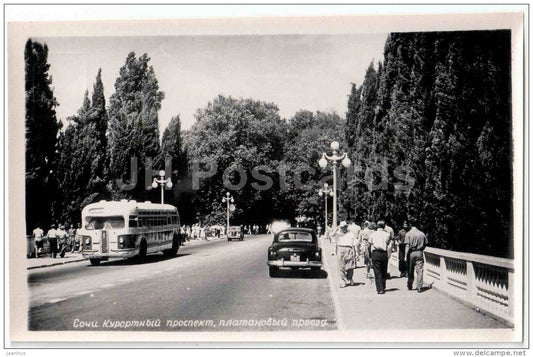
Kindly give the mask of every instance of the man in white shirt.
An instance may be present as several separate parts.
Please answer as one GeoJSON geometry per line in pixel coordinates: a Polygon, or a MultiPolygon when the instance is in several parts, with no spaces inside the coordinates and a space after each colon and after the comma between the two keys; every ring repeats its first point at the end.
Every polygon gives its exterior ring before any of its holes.
{"type": "Polygon", "coordinates": [[[355,234],[348,230],[348,222],[342,221],[339,226],[339,231],[335,234],[337,237],[337,247],[338,261],[337,259],[341,281],[340,287],[343,288],[349,285],[354,285],[353,279],[353,272],[355,265],[355,234]]]}
{"type": "Polygon", "coordinates": [[[371,246],[371,256],[377,293],[380,294],[384,294],[386,285],[386,277],[388,261],[387,250],[390,240],[390,234],[384,230],[385,226],[385,221],[378,221],[377,226],[377,231],[371,234],[369,238],[369,242],[371,246]]]}
{"type": "Polygon", "coordinates": [[[58,243],[59,245],[58,246],[59,254],[61,258],[64,258],[67,248],[67,233],[64,226],[62,224],[57,231],[56,231],[58,243]]]}
{"type": "Polygon", "coordinates": [[[32,235],[34,239],[35,258],[39,258],[39,254],[42,250],[42,246],[43,244],[42,240],[44,233],[45,232],[41,229],[39,223],[36,228],[33,230],[32,235]]]}
{"type": "Polygon", "coordinates": [[[48,230],[47,235],[50,246],[50,257],[55,258],[57,257],[57,236],[56,225],[52,224],[50,229],[48,230]]]}
{"type": "Polygon", "coordinates": [[[353,222],[355,221],[350,221],[348,225],[348,231],[352,232],[354,235],[355,242],[354,246],[355,268],[357,268],[357,262],[359,258],[360,254],[360,237],[361,227],[353,222]]]}

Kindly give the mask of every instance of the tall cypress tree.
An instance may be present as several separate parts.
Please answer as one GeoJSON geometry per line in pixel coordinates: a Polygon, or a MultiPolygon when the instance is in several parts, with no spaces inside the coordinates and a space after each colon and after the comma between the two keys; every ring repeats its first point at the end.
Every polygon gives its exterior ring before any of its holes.
{"type": "Polygon", "coordinates": [[[26,232],[30,232],[38,222],[42,227],[50,223],[54,196],[57,191],[55,171],[57,135],[61,125],[56,118],[55,108],[58,104],[51,88],[52,80],[48,73],[50,66],[47,62],[48,52],[47,44],[43,45],[30,39],[26,43],[24,56],[25,60],[25,90],[26,94],[25,105],[26,112],[25,116],[26,134],[25,138],[26,150],[26,232]]]}
{"type": "Polygon", "coordinates": [[[114,198],[127,197],[143,200],[151,196],[145,189],[150,186],[151,182],[145,182],[145,171],[144,167],[148,158],[154,159],[160,156],[159,130],[158,115],[164,95],[159,89],[158,83],[153,69],[149,64],[150,59],[146,53],[138,58],[133,51],[127,56],[125,65],[120,69],[120,73],[115,83],[115,93],[110,97],[109,116],[109,128],[108,145],[110,177],[112,181],[111,191],[114,198]],[[130,163],[132,158],[137,158],[137,169],[134,173],[134,177],[130,177],[130,163]],[[130,186],[121,186],[117,182],[124,182],[130,186]]]}
{"type": "Polygon", "coordinates": [[[510,31],[479,31],[472,32],[393,33],[389,35],[385,47],[383,66],[378,69],[378,85],[374,121],[368,133],[353,139],[354,155],[362,155],[362,161],[371,161],[374,153],[388,157],[389,177],[405,188],[398,190],[381,190],[373,195],[364,193],[359,201],[368,216],[383,217],[389,214],[391,223],[398,225],[404,218],[415,218],[420,228],[428,233],[432,245],[448,249],[501,256],[512,256],[511,222],[512,212],[512,159],[510,97],[510,31]],[[396,176],[394,169],[408,166],[412,171],[403,177],[396,176]],[[372,142],[361,149],[357,146],[364,136],[372,138],[372,142]]]}
{"type": "Polygon", "coordinates": [[[85,92],[82,106],[76,115],[68,118],[69,125],[65,131],[60,135],[59,144],[60,157],[58,163],[58,170],[60,193],[57,200],[56,209],[56,219],[63,221],[69,221],[73,223],[79,221],[82,208],[86,205],[100,199],[106,198],[106,165],[107,161],[106,140],[107,116],[105,106],[104,88],[101,79],[101,70],[99,70],[93,88],[92,101],[90,100],[88,91],[85,92]]]}

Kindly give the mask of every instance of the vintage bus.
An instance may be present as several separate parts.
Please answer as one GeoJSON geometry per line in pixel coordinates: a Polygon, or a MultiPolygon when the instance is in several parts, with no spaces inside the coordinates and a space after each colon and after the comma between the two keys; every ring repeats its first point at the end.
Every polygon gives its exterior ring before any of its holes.
{"type": "Polygon", "coordinates": [[[89,258],[92,265],[98,265],[102,261],[112,258],[129,258],[137,256],[142,263],[145,259],[147,254],[161,252],[169,256],[175,256],[181,243],[179,214],[176,207],[166,204],[155,204],[148,201],[144,202],[137,202],[133,200],[123,200],[119,201],[102,201],[90,204],[82,209],[82,229],[78,229],[77,236],[81,244],[83,257],[89,258]]]}

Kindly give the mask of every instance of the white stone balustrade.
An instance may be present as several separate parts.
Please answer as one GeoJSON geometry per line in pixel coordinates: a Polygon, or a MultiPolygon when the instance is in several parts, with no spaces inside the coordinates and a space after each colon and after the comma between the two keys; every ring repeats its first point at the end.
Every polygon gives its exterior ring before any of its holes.
{"type": "Polygon", "coordinates": [[[510,326],[514,326],[514,260],[467,253],[462,253],[429,247],[424,250],[425,259],[424,274],[424,281],[428,283],[433,282],[433,287],[485,313],[492,315],[510,326]]]}

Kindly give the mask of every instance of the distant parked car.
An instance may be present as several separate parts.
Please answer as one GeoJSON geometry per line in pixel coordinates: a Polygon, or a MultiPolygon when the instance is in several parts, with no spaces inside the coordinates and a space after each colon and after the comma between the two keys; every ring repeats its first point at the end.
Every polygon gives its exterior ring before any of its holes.
{"type": "Polygon", "coordinates": [[[273,244],[268,249],[267,265],[269,266],[269,273],[270,277],[276,277],[280,268],[289,268],[294,269],[309,268],[313,271],[320,271],[322,266],[322,253],[321,249],[318,245],[317,235],[313,229],[305,228],[296,228],[292,227],[283,229],[274,234],[273,244]]]}
{"type": "Polygon", "coordinates": [[[229,229],[228,235],[227,237],[228,241],[236,239],[239,240],[243,241],[244,237],[244,233],[240,226],[231,226],[229,229]]]}

